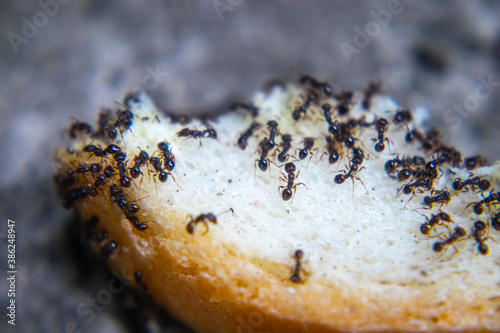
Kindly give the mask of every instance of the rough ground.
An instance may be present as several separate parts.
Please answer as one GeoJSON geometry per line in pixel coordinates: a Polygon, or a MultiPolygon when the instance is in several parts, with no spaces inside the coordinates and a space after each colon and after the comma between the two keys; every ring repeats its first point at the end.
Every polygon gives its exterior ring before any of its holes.
{"type": "MultiPolygon", "coordinates": [[[[500,84],[492,86],[490,94],[473,107],[474,111],[446,118],[445,113],[455,105],[474,101],[474,95],[483,78],[500,82],[500,1],[418,1],[402,0],[400,12],[391,15],[389,23],[376,31],[348,61],[340,49],[342,41],[354,46],[355,28],[377,27],[371,13],[386,9],[390,1],[277,1],[219,0],[235,5],[219,16],[211,0],[202,2],[163,0],[133,1],[68,1],[43,23],[42,8],[36,1],[15,1],[3,5],[0,14],[0,111],[0,151],[2,162],[0,177],[0,211],[4,222],[0,230],[0,270],[6,272],[6,218],[17,221],[17,332],[64,332],[66,324],[74,320],[83,332],[183,332],[187,330],[163,313],[153,316],[155,309],[143,311],[136,304],[144,302],[128,290],[117,295],[91,320],[76,313],[78,306],[107,286],[112,276],[103,264],[95,265],[96,259],[80,242],[74,227],[74,215],[62,208],[53,186],[51,158],[53,147],[64,143],[64,130],[73,117],[93,123],[99,107],[113,105],[127,89],[137,86],[145,88],[164,110],[181,113],[214,112],[223,109],[231,100],[243,99],[269,78],[295,79],[300,73],[311,73],[331,80],[336,88],[361,89],[372,79],[383,79],[385,91],[403,105],[410,107],[425,106],[431,110],[433,124],[440,126],[449,138],[468,155],[478,151],[491,160],[498,159],[500,84]],[[12,32],[22,37],[23,18],[33,23],[33,17],[41,19],[38,30],[15,49],[7,37],[12,32]]],[[[0,280],[0,303],[4,310],[8,300],[6,279],[0,280]]],[[[0,331],[15,332],[2,316],[0,331]]]]}

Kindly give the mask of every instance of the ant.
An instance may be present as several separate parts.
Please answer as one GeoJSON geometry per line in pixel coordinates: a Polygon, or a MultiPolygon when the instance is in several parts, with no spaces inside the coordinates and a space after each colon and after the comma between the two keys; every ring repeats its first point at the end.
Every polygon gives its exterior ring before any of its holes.
{"type": "Polygon", "coordinates": [[[483,179],[479,177],[474,177],[463,181],[459,178],[456,178],[456,179],[452,184],[453,189],[457,191],[461,191],[465,187],[467,192],[468,190],[467,186],[469,185],[472,186],[473,191],[476,185],[477,186],[478,186],[481,191],[485,191],[489,189],[491,185],[490,181],[486,179],[483,179]]]}
{"type": "Polygon", "coordinates": [[[169,173],[164,170],[162,166],[162,161],[160,158],[156,157],[151,157],[149,160],[149,164],[153,166],[153,167],[156,172],[155,176],[156,175],[158,176],[158,180],[161,182],[166,182],[168,178],[169,173]]]}
{"type": "Polygon", "coordinates": [[[339,99],[339,103],[336,107],[340,116],[347,114],[351,109],[352,104],[353,92],[351,91],[345,91],[338,95],[337,98],[339,99]]]}
{"type": "Polygon", "coordinates": [[[269,137],[266,142],[268,147],[268,150],[272,150],[274,148],[275,144],[275,143],[274,139],[278,132],[278,123],[274,120],[270,120],[267,124],[269,127],[269,137]]]}
{"type": "Polygon", "coordinates": [[[368,88],[364,91],[365,97],[362,102],[362,106],[365,110],[369,110],[371,109],[373,96],[380,93],[382,90],[382,85],[381,81],[376,81],[374,82],[370,82],[368,88]]]}
{"type": "Polygon", "coordinates": [[[478,202],[469,204],[466,208],[467,208],[471,205],[473,205],[473,210],[475,214],[480,215],[484,212],[483,206],[481,205],[485,204],[489,206],[492,202],[497,201],[497,203],[500,202],[500,192],[495,193],[494,194],[492,189],[489,196],[478,202]]]}
{"type": "Polygon", "coordinates": [[[88,135],[92,132],[92,126],[88,124],[83,122],[77,121],[75,121],[71,126],[68,132],[68,134],[71,139],[75,139],[77,136],[78,132],[88,135]]]}
{"type": "Polygon", "coordinates": [[[332,105],[324,103],[321,108],[323,109],[324,113],[324,115],[325,119],[329,126],[331,126],[333,125],[331,113],[331,106],[332,105]]]}
{"type": "Polygon", "coordinates": [[[280,177],[280,180],[287,182],[287,185],[283,185],[278,187],[278,193],[283,187],[284,189],[282,192],[282,198],[285,202],[286,201],[290,200],[292,197],[292,188],[296,193],[296,188],[298,185],[302,185],[306,187],[307,189],[307,187],[304,183],[300,183],[294,184],[295,179],[299,176],[300,172],[295,176],[296,167],[294,163],[290,162],[285,165],[285,171],[287,175],[283,174],[284,177],[280,177]]]}
{"type": "Polygon", "coordinates": [[[500,213],[496,213],[498,214],[493,215],[491,219],[491,225],[496,231],[500,231],[500,213]]]}
{"type": "Polygon", "coordinates": [[[103,170],[103,172],[104,176],[109,179],[115,175],[115,170],[113,166],[109,165],[103,170]]]}
{"type": "Polygon", "coordinates": [[[216,216],[212,213],[207,213],[209,214],[201,214],[194,219],[192,215],[190,214],[187,215],[186,220],[186,222],[188,218],[190,219],[188,224],[187,225],[187,229],[188,233],[193,234],[194,234],[194,229],[196,225],[196,224],[201,223],[205,225],[206,229],[205,233],[202,235],[204,235],[208,232],[209,228],[207,222],[211,222],[215,224],[217,224],[217,220],[216,216]]]}
{"type": "Polygon", "coordinates": [[[362,164],[363,160],[366,158],[364,154],[364,151],[360,148],[352,148],[353,158],[352,156],[351,162],[354,164],[358,165],[358,166],[362,164]]]}
{"type": "Polygon", "coordinates": [[[216,139],[217,137],[216,131],[212,128],[204,129],[206,130],[202,131],[185,127],[175,134],[179,137],[194,138],[198,138],[201,146],[201,138],[203,137],[207,137],[211,138],[216,139]],[[205,135],[208,134],[207,136],[205,135]]]}
{"type": "Polygon", "coordinates": [[[277,157],[279,162],[283,163],[286,162],[288,156],[287,152],[291,149],[292,136],[289,134],[284,134],[281,136],[282,140],[282,144],[283,146],[282,151],[280,151],[277,157]]]}
{"type": "Polygon", "coordinates": [[[424,141],[424,136],[421,132],[416,129],[413,129],[407,133],[405,137],[405,141],[408,143],[412,143],[415,139],[421,142],[424,141]]]}
{"type": "Polygon", "coordinates": [[[126,94],[123,100],[123,104],[128,108],[130,108],[132,103],[139,103],[140,101],[140,97],[139,99],[140,93],[141,92],[136,91],[134,92],[130,92],[126,94]]]}
{"type": "Polygon", "coordinates": [[[120,161],[118,161],[116,165],[120,177],[119,179],[120,185],[127,188],[131,186],[131,179],[127,176],[126,162],[120,161]]]}
{"type": "Polygon", "coordinates": [[[65,197],[63,203],[63,207],[67,208],[71,207],[72,203],[78,200],[80,200],[86,197],[88,193],[86,188],[82,187],[81,188],[77,188],[70,191],[65,197]]]}
{"type": "Polygon", "coordinates": [[[303,104],[294,108],[292,112],[292,118],[295,122],[296,121],[300,120],[301,116],[301,114],[306,114],[307,110],[309,107],[310,102],[317,99],[318,97],[316,94],[312,93],[310,94],[309,94],[307,98],[303,104]]]}
{"type": "Polygon", "coordinates": [[[258,166],[261,171],[266,171],[268,166],[268,161],[266,158],[268,154],[270,149],[269,148],[268,139],[264,138],[259,144],[260,155],[261,153],[260,159],[256,160],[258,166]]]}
{"type": "MultiPolygon", "coordinates": [[[[390,142],[388,138],[383,135],[387,131],[388,123],[387,119],[383,118],[380,118],[376,120],[375,126],[378,133],[378,142],[376,143],[374,148],[376,152],[382,152],[385,148],[384,141],[390,142]]],[[[377,139],[373,139],[373,141],[377,141],[377,139]]]]}
{"type": "Polygon", "coordinates": [[[254,118],[258,116],[259,108],[254,105],[251,103],[247,103],[235,102],[229,107],[232,109],[236,109],[240,108],[250,112],[251,116],[254,118]]]}
{"type": "Polygon", "coordinates": [[[464,164],[464,165],[467,170],[471,170],[474,169],[479,166],[484,166],[485,164],[485,159],[480,155],[475,156],[466,158],[465,157],[464,164]]]}
{"type": "Polygon", "coordinates": [[[91,157],[93,154],[94,156],[102,158],[109,154],[105,150],[104,151],[100,145],[94,145],[90,144],[85,146],[82,148],[82,151],[89,153],[90,153],[91,157]]]}
{"type": "Polygon", "coordinates": [[[100,254],[105,258],[107,259],[107,258],[111,257],[117,248],[118,246],[118,242],[114,241],[110,241],[110,242],[105,243],[101,250],[100,254]]]}
{"type": "Polygon", "coordinates": [[[248,142],[247,141],[253,134],[254,131],[262,125],[257,122],[253,122],[247,130],[241,134],[237,141],[237,143],[240,149],[244,150],[246,147],[248,142]]]}
{"type": "Polygon", "coordinates": [[[424,178],[426,179],[419,179],[411,183],[404,185],[402,189],[403,193],[407,195],[411,193],[415,194],[416,187],[417,188],[422,187],[426,189],[423,191],[427,191],[431,189],[433,185],[433,181],[429,178],[424,178]]]}
{"type": "Polygon", "coordinates": [[[447,222],[453,222],[453,221],[449,215],[450,214],[448,214],[444,212],[440,212],[436,215],[432,214],[430,220],[428,217],[426,222],[422,224],[421,223],[420,229],[421,233],[425,235],[429,235],[427,234],[432,230],[434,226],[439,224],[440,221],[447,222]]]}
{"type": "Polygon", "coordinates": [[[305,159],[308,155],[309,153],[313,154],[310,151],[313,147],[315,143],[315,139],[312,137],[305,137],[303,143],[304,141],[304,147],[303,149],[299,149],[299,154],[298,156],[300,160],[301,160],[305,159]]]}
{"type": "Polygon", "coordinates": [[[338,144],[335,139],[331,136],[327,136],[326,139],[327,144],[326,147],[327,152],[325,152],[321,155],[328,154],[329,156],[329,163],[332,164],[336,163],[340,158],[340,154],[338,144]]]}
{"type": "Polygon", "coordinates": [[[139,218],[135,216],[131,215],[126,215],[127,220],[132,224],[132,226],[141,231],[144,231],[149,227],[145,224],[140,223],[139,218]]]}
{"type": "Polygon", "coordinates": [[[130,128],[133,124],[132,120],[134,116],[132,112],[129,110],[117,110],[116,115],[117,113],[117,118],[116,122],[108,126],[106,130],[106,133],[110,140],[115,140],[118,132],[117,127],[120,132],[120,134],[123,140],[123,137],[122,132],[130,128]]]}
{"type": "MultiPolygon", "coordinates": [[[[157,146],[160,151],[165,163],[165,169],[166,169],[170,172],[174,169],[175,165],[175,157],[172,152],[172,150],[169,146],[167,142],[164,141],[157,144],[157,146]]],[[[215,137],[216,139],[216,134],[215,137]]]]}
{"type": "Polygon", "coordinates": [[[433,251],[438,252],[442,252],[443,249],[448,246],[453,244],[455,242],[460,238],[465,236],[466,232],[463,228],[459,227],[455,227],[453,232],[448,239],[434,243],[433,247],[433,251]]]}
{"type": "Polygon", "coordinates": [[[326,82],[321,82],[312,77],[308,75],[302,75],[299,80],[300,84],[309,84],[313,89],[318,90],[327,96],[332,96],[333,94],[333,89],[331,85],[326,82]]]}
{"type": "Polygon", "coordinates": [[[413,116],[411,111],[408,109],[401,109],[396,112],[393,118],[393,124],[398,125],[404,122],[405,123],[407,124],[413,120],[413,116]]]}
{"type": "Polygon", "coordinates": [[[148,161],[149,160],[149,156],[147,152],[143,150],[140,150],[137,156],[134,157],[133,161],[134,165],[129,170],[131,177],[135,179],[136,178],[143,173],[140,170],[141,167],[145,165],[148,161]]]}
{"type": "Polygon", "coordinates": [[[354,197],[354,179],[358,180],[362,183],[365,188],[365,189],[368,194],[368,189],[367,191],[366,187],[361,179],[355,176],[355,174],[365,168],[363,167],[359,168],[359,165],[351,162],[349,167],[345,166],[350,170],[347,173],[346,170],[342,170],[343,174],[339,174],[335,176],[334,181],[336,184],[340,184],[344,183],[347,178],[351,178],[353,183],[353,194],[352,194],[354,197]]]}
{"type": "Polygon", "coordinates": [[[86,163],[85,165],[81,165],[81,166],[75,169],[68,168],[66,171],[67,175],[71,177],[75,174],[84,174],[90,172],[90,168],[86,163]]]}
{"type": "Polygon", "coordinates": [[[293,255],[293,259],[294,258],[296,262],[291,275],[289,278],[290,281],[294,283],[301,283],[302,281],[301,276],[300,278],[301,265],[301,261],[304,255],[303,251],[301,250],[296,250],[293,255]]]}
{"type": "Polygon", "coordinates": [[[431,196],[426,196],[425,196],[423,200],[424,205],[429,205],[431,210],[433,203],[441,203],[442,205],[446,204],[450,201],[451,197],[449,192],[445,190],[441,192],[434,196],[432,196],[435,193],[434,190],[431,192],[431,196]]]}
{"type": "Polygon", "coordinates": [[[475,222],[474,223],[471,236],[476,242],[478,251],[483,255],[487,255],[489,251],[489,249],[485,242],[488,238],[489,237],[484,237],[487,231],[487,224],[484,222],[479,220],[475,222]]]}

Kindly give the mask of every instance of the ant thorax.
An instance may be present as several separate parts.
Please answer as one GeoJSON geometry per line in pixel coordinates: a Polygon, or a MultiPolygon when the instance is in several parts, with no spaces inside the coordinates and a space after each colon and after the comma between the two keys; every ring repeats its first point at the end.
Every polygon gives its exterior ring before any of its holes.
{"type": "MultiPolygon", "coordinates": [[[[422,285],[448,278],[449,271],[462,262],[468,262],[470,275],[484,276],[477,283],[485,288],[500,281],[500,272],[493,259],[500,257],[500,180],[500,165],[490,164],[479,153],[465,157],[452,143],[443,141],[439,131],[422,126],[429,115],[426,109],[406,109],[381,92],[381,85],[373,84],[360,92],[344,91],[326,81],[304,76],[301,81],[274,88],[270,92],[257,91],[250,102],[235,103],[233,110],[216,118],[192,119],[185,124],[158,111],[147,95],[142,94],[115,113],[107,111],[96,127],[75,122],[68,131],[72,139],[70,148],[57,151],[59,186],[66,206],[82,210],[97,204],[120,215],[123,227],[146,235],[155,224],[163,226],[166,235],[174,235],[178,244],[194,244],[198,242],[222,244],[236,254],[241,253],[241,244],[258,258],[264,258],[283,268],[278,279],[291,286],[298,281],[305,284],[319,272],[325,281],[348,280],[351,275],[362,276],[370,270],[370,284],[398,285],[409,282],[422,285]],[[306,256],[290,256],[299,248],[306,256]]],[[[103,250],[110,255],[117,252],[112,243],[103,250]]]]}

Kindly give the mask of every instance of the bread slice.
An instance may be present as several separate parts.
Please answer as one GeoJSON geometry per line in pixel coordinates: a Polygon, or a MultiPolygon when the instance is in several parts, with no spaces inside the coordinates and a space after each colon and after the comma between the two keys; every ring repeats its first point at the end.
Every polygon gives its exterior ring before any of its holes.
{"type": "Polygon", "coordinates": [[[500,236],[499,193],[500,164],[485,166],[481,157],[463,158],[458,150],[441,143],[435,130],[423,131],[426,110],[403,110],[388,96],[359,93],[333,93],[328,85],[312,79],[255,93],[250,104],[236,104],[234,110],[212,119],[194,119],[185,125],[161,113],[144,93],[127,95],[118,111],[102,111],[96,131],[79,122],[70,127],[71,142],[68,148],[55,150],[59,187],[67,207],[73,207],[82,217],[82,232],[113,267],[197,332],[452,332],[500,331],[500,236]],[[146,151],[150,158],[138,158],[139,150],[146,151]],[[308,137],[314,139],[313,147],[304,147],[308,137]],[[292,145],[285,153],[283,138],[292,145]],[[116,148],[127,154],[120,157],[116,148]]]}

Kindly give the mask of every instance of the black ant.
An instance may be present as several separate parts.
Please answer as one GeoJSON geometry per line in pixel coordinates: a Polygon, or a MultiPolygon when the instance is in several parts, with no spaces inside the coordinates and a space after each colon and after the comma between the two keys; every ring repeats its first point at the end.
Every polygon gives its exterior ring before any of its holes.
{"type": "Polygon", "coordinates": [[[126,167],[126,163],[122,161],[118,161],[116,164],[118,171],[120,177],[119,180],[120,185],[127,188],[131,186],[131,180],[128,176],[126,167]]]}
{"type": "Polygon", "coordinates": [[[488,238],[489,237],[484,237],[487,231],[487,224],[484,222],[479,220],[475,222],[474,223],[471,236],[476,242],[478,251],[483,255],[487,255],[489,251],[489,249],[485,242],[488,238]]]}
{"type": "Polygon", "coordinates": [[[90,153],[91,157],[93,155],[97,157],[101,157],[102,158],[109,154],[105,150],[104,151],[100,145],[94,145],[90,144],[85,146],[82,149],[82,151],[89,153],[90,153]]]}
{"type": "Polygon", "coordinates": [[[360,148],[352,148],[353,157],[351,159],[351,163],[358,165],[358,166],[362,164],[362,163],[366,158],[364,154],[364,151],[360,148]]]}
{"type": "Polygon", "coordinates": [[[176,133],[178,137],[194,138],[198,138],[201,146],[201,138],[206,137],[216,139],[217,137],[216,131],[212,128],[204,129],[206,130],[202,131],[195,129],[191,129],[186,127],[186,128],[181,129],[180,131],[176,133]]]}
{"type": "Polygon", "coordinates": [[[408,143],[412,143],[415,139],[416,140],[420,142],[424,141],[424,136],[421,132],[416,129],[413,129],[407,133],[405,137],[405,141],[408,143]]]}
{"type": "Polygon", "coordinates": [[[496,214],[492,216],[491,221],[491,227],[493,227],[496,231],[500,231],[500,213],[496,213],[496,214]]]}
{"type": "Polygon", "coordinates": [[[442,205],[446,204],[450,201],[451,197],[449,192],[445,190],[441,192],[434,196],[433,196],[431,195],[435,192],[434,191],[433,189],[430,196],[425,196],[423,200],[424,205],[429,205],[431,210],[433,203],[441,203],[442,205]]]}
{"type": "Polygon", "coordinates": [[[292,136],[289,134],[284,134],[280,137],[282,138],[282,143],[283,147],[281,151],[279,153],[277,157],[279,162],[283,163],[286,162],[288,156],[287,152],[291,149],[292,136]]]}
{"type": "Polygon", "coordinates": [[[110,140],[115,140],[119,130],[123,140],[122,132],[130,128],[133,124],[132,120],[134,116],[130,110],[117,110],[116,115],[117,113],[117,118],[116,122],[110,125],[106,129],[106,133],[110,140]]]}
{"type": "Polygon", "coordinates": [[[81,188],[77,188],[70,191],[64,198],[63,205],[66,208],[70,208],[74,201],[80,200],[86,197],[88,193],[86,188],[82,187],[81,188]]]}
{"type": "Polygon", "coordinates": [[[322,105],[322,108],[324,112],[324,115],[325,119],[329,126],[331,126],[333,125],[331,113],[331,105],[326,103],[322,105]]]}
{"type": "MultiPolygon", "coordinates": [[[[387,119],[384,118],[380,118],[376,120],[375,126],[378,133],[378,142],[376,143],[374,148],[376,152],[382,152],[385,148],[385,146],[384,141],[385,141],[389,142],[389,138],[385,137],[385,131],[386,133],[388,127],[388,123],[387,119]]],[[[372,140],[377,141],[377,138],[372,140]]]]}
{"type": "Polygon", "coordinates": [[[294,283],[301,283],[302,281],[301,276],[300,278],[301,265],[301,261],[304,255],[303,251],[301,250],[296,250],[293,255],[293,259],[294,258],[296,262],[291,275],[289,278],[290,281],[294,283]]]}
{"type": "Polygon", "coordinates": [[[340,116],[347,114],[351,110],[353,93],[352,91],[345,91],[340,94],[336,97],[339,99],[339,103],[336,107],[336,108],[340,116]]]}
{"type": "Polygon", "coordinates": [[[200,138],[200,147],[201,145],[201,139],[204,135],[204,132],[199,130],[193,129],[191,129],[187,127],[183,128],[175,134],[179,137],[194,138],[200,138]]]}
{"type": "Polygon", "coordinates": [[[145,231],[148,227],[146,224],[140,223],[139,218],[133,215],[126,215],[127,220],[132,224],[132,226],[141,231],[145,231]]]}
{"type": "Polygon", "coordinates": [[[143,166],[148,162],[149,158],[149,156],[147,152],[143,150],[140,150],[137,156],[134,157],[133,162],[134,164],[129,170],[131,177],[135,179],[135,178],[139,177],[142,173],[140,169],[143,166]]]}
{"type": "Polygon", "coordinates": [[[483,179],[479,177],[474,177],[463,181],[459,178],[455,178],[457,179],[452,183],[453,190],[461,191],[465,187],[468,192],[468,188],[466,186],[470,185],[474,191],[476,185],[481,191],[485,191],[489,189],[491,185],[490,181],[486,179],[483,179]]]}
{"type": "Polygon", "coordinates": [[[362,183],[365,188],[365,189],[368,194],[368,189],[367,191],[366,187],[361,179],[355,176],[355,174],[365,168],[363,167],[359,168],[359,165],[351,162],[349,167],[345,166],[350,170],[347,173],[346,170],[342,170],[343,174],[339,174],[335,176],[334,181],[336,184],[340,184],[344,183],[347,178],[351,178],[353,183],[353,194],[352,194],[354,197],[354,179],[358,180],[362,183]]]}
{"type": "Polygon", "coordinates": [[[254,131],[262,125],[257,122],[253,122],[250,126],[245,132],[241,134],[237,141],[238,146],[243,150],[245,149],[247,145],[247,141],[253,134],[254,131]]]}
{"type": "Polygon", "coordinates": [[[206,229],[205,233],[202,235],[204,235],[208,232],[209,228],[207,222],[211,222],[215,224],[217,224],[217,220],[216,216],[212,213],[207,213],[209,214],[201,214],[194,219],[192,215],[191,214],[187,215],[186,220],[186,222],[188,218],[190,219],[188,224],[187,225],[187,229],[188,233],[193,234],[194,234],[194,229],[196,225],[196,224],[201,223],[205,225],[206,229]]]}
{"type": "Polygon", "coordinates": [[[115,175],[115,170],[113,166],[109,165],[105,168],[104,167],[103,173],[105,176],[105,177],[109,179],[115,175]]]}
{"type": "Polygon", "coordinates": [[[170,172],[174,169],[175,165],[175,157],[172,152],[172,151],[167,142],[161,142],[157,144],[157,146],[160,151],[165,163],[165,169],[166,169],[170,172]]]}
{"type": "Polygon", "coordinates": [[[463,228],[459,227],[455,227],[454,231],[453,232],[448,239],[434,243],[433,247],[433,251],[438,252],[442,252],[444,248],[456,242],[459,238],[466,236],[466,232],[463,228]]]}
{"type": "Polygon", "coordinates": [[[88,124],[83,122],[77,121],[75,121],[71,126],[68,132],[68,134],[71,139],[75,139],[76,138],[78,133],[83,133],[87,135],[91,134],[92,130],[92,126],[88,124]]]}
{"type": "Polygon", "coordinates": [[[489,196],[478,202],[472,203],[466,206],[467,209],[470,205],[473,205],[473,210],[475,214],[480,215],[484,212],[483,206],[481,205],[485,204],[489,206],[489,205],[495,201],[500,202],[500,192],[494,193],[493,194],[493,190],[492,189],[489,196]]]}
{"type": "Polygon", "coordinates": [[[393,118],[393,124],[398,125],[404,122],[405,123],[407,124],[413,120],[413,116],[411,111],[408,109],[401,109],[396,112],[393,118]]]}
{"type": "Polygon", "coordinates": [[[229,107],[232,109],[236,109],[240,108],[250,112],[251,116],[254,118],[258,116],[259,108],[254,105],[251,103],[247,103],[235,102],[229,107]]]}
{"type": "Polygon", "coordinates": [[[268,161],[266,158],[268,154],[270,149],[269,148],[268,140],[269,139],[265,138],[259,143],[260,157],[258,160],[254,160],[256,161],[258,166],[261,171],[266,171],[268,166],[268,161]]]}
{"type": "Polygon", "coordinates": [[[379,80],[375,82],[370,82],[368,87],[364,92],[365,96],[362,102],[362,107],[366,110],[370,110],[372,105],[372,100],[374,95],[379,94],[382,90],[382,84],[379,80]]]}
{"type": "Polygon", "coordinates": [[[332,164],[336,163],[340,158],[341,154],[342,151],[337,142],[332,136],[327,136],[326,139],[327,144],[326,147],[327,152],[324,152],[322,156],[325,154],[329,154],[329,163],[332,164]]]}
{"type": "Polygon", "coordinates": [[[107,258],[111,257],[117,248],[118,246],[118,242],[114,241],[109,241],[111,242],[107,242],[103,245],[100,253],[101,255],[102,256],[107,259],[107,258]]]}
{"type": "Polygon", "coordinates": [[[309,84],[313,89],[318,90],[327,96],[332,96],[333,94],[333,89],[331,85],[326,82],[321,82],[314,78],[308,75],[302,75],[299,80],[300,84],[309,84]]]}
{"type": "Polygon", "coordinates": [[[90,172],[90,168],[89,166],[85,164],[86,165],[81,165],[81,166],[75,169],[68,168],[66,171],[67,175],[71,177],[75,174],[84,174],[90,172]]]}
{"type": "Polygon", "coordinates": [[[439,224],[440,221],[447,222],[453,222],[453,221],[449,215],[450,214],[448,214],[444,212],[440,212],[436,215],[432,214],[430,220],[428,217],[426,223],[421,224],[420,229],[421,233],[425,235],[429,235],[427,234],[432,230],[434,226],[439,224]]]}
{"type": "Polygon", "coordinates": [[[480,155],[475,156],[466,158],[465,157],[464,164],[464,165],[467,170],[471,170],[474,169],[479,166],[483,166],[485,165],[485,161],[483,157],[480,155]]]}
{"type": "Polygon", "coordinates": [[[304,147],[303,149],[299,149],[299,153],[298,156],[300,160],[302,160],[306,158],[309,154],[310,152],[311,154],[313,153],[309,151],[314,147],[315,141],[316,140],[312,137],[308,137],[304,138],[304,147]]]}
{"type": "Polygon", "coordinates": [[[411,183],[404,185],[402,189],[402,192],[407,195],[415,192],[416,188],[418,188],[421,192],[420,188],[423,187],[425,192],[431,189],[433,185],[433,181],[429,178],[424,178],[426,179],[419,179],[411,183]]]}
{"type": "Polygon", "coordinates": [[[130,108],[132,103],[139,103],[140,101],[140,97],[139,99],[140,93],[141,92],[136,91],[135,92],[131,92],[127,93],[123,100],[123,104],[128,108],[130,108]]]}
{"type": "Polygon", "coordinates": [[[266,142],[268,146],[268,150],[272,150],[274,148],[275,144],[275,143],[274,139],[278,132],[278,123],[274,120],[270,120],[267,124],[269,127],[269,137],[266,142]]]}
{"type": "Polygon", "coordinates": [[[285,165],[285,171],[287,175],[283,174],[284,177],[280,177],[281,180],[287,182],[287,186],[283,186],[283,185],[278,187],[278,191],[280,191],[283,187],[282,198],[285,202],[286,201],[290,200],[292,197],[292,188],[296,193],[296,188],[298,185],[302,185],[306,187],[307,189],[307,187],[304,183],[300,183],[294,184],[295,179],[299,176],[300,172],[295,176],[296,167],[294,163],[290,162],[285,165]]]}
{"type": "Polygon", "coordinates": [[[168,178],[169,173],[165,171],[163,167],[162,166],[162,161],[160,158],[156,157],[151,157],[149,160],[149,164],[152,165],[157,174],[154,175],[157,175],[160,182],[166,182],[168,178]]]}

